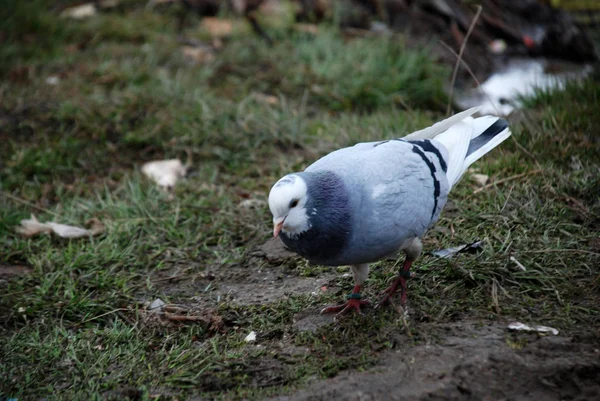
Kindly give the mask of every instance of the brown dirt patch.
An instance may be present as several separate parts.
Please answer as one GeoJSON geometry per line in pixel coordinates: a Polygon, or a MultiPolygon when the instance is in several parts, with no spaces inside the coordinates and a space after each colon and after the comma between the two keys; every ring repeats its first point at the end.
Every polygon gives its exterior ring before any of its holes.
{"type": "Polygon", "coordinates": [[[8,281],[12,279],[27,275],[32,272],[32,268],[22,265],[0,264],[0,282],[4,281],[8,281]]]}
{"type": "Polygon", "coordinates": [[[541,337],[536,334],[516,334],[507,332],[505,324],[496,323],[476,324],[472,322],[460,322],[452,325],[440,326],[421,325],[419,329],[431,333],[443,333],[443,339],[435,344],[425,344],[389,352],[381,364],[365,372],[346,372],[334,378],[317,382],[291,395],[272,398],[274,401],[362,400],[593,400],[600,394],[600,353],[598,342],[582,342],[572,337],[541,337]]]}
{"type": "Polygon", "coordinates": [[[182,296],[192,296],[195,304],[201,304],[207,307],[214,307],[224,298],[236,305],[266,304],[286,299],[293,294],[308,294],[321,291],[321,287],[329,284],[330,280],[338,276],[334,273],[328,274],[321,274],[317,277],[303,277],[295,267],[299,257],[286,249],[280,240],[272,239],[250,251],[248,259],[239,265],[213,266],[199,272],[200,265],[188,264],[157,273],[152,277],[152,281],[162,294],[176,296],[180,301],[182,296]]]}

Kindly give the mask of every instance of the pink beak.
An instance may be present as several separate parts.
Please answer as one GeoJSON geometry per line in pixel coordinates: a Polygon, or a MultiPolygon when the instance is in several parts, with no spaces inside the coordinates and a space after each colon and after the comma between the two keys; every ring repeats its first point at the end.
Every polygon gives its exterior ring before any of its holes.
{"type": "Polygon", "coordinates": [[[279,234],[282,228],[284,221],[284,219],[276,223],[274,223],[273,233],[273,237],[276,238],[279,234]]]}

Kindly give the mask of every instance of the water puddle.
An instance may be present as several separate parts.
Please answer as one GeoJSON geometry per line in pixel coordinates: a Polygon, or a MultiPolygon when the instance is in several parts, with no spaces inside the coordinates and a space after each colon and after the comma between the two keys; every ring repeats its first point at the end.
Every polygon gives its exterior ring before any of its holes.
{"type": "Polygon", "coordinates": [[[460,93],[457,99],[457,103],[461,108],[466,109],[474,106],[481,105],[481,113],[505,116],[521,106],[519,99],[524,96],[533,95],[537,89],[553,89],[560,90],[568,80],[583,78],[593,70],[589,64],[584,66],[562,62],[558,63],[542,59],[513,59],[503,68],[499,70],[482,83],[480,87],[460,93]]]}

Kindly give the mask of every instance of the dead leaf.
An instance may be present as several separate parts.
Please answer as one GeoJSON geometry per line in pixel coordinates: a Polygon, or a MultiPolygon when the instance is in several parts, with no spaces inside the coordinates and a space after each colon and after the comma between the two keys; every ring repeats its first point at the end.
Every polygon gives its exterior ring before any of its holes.
{"type": "Polygon", "coordinates": [[[507,328],[512,331],[518,331],[535,332],[543,334],[550,333],[557,336],[560,332],[556,329],[551,327],[538,325],[536,326],[530,326],[520,322],[515,322],[508,325],[507,328]]]}
{"type": "Polygon", "coordinates": [[[256,333],[255,331],[251,331],[244,339],[245,342],[255,342],[257,337],[256,333]]]}
{"type": "Polygon", "coordinates": [[[186,174],[189,166],[184,166],[182,162],[178,159],[167,160],[153,161],[146,163],[142,166],[142,173],[157,183],[161,187],[168,190],[173,188],[179,179],[184,177],[186,174]]]}
{"type": "Polygon", "coordinates": [[[316,24],[300,23],[296,23],[293,27],[296,31],[309,34],[316,35],[318,34],[318,27],[316,24]]]}
{"type": "Polygon", "coordinates": [[[164,301],[163,302],[160,298],[156,298],[148,307],[148,310],[160,310],[166,305],[164,301]]]}
{"type": "Polygon", "coordinates": [[[105,228],[104,224],[95,218],[85,223],[91,227],[89,229],[52,222],[42,223],[38,221],[36,217],[32,214],[30,219],[25,219],[20,222],[21,225],[16,227],[16,232],[24,236],[29,237],[44,233],[53,233],[63,238],[78,238],[96,236],[103,232],[105,228]]]}
{"type": "Polygon", "coordinates": [[[485,174],[472,174],[472,177],[475,182],[482,187],[486,185],[489,180],[489,176],[485,174]]]}
{"type": "Polygon", "coordinates": [[[92,3],[83,4],[76,6],[67,8],[61,12],[61,17],[76,19],[83,19],[88,18],[93,16],[97,14],[96,6],[92,3]]]}
{"type": "Polygon", "coordinates": [[[202,21],[202,27],[209,32],[212,37],[225,37],[230,36],[233,31],[233,24],[230,20],[222,19],[214,17],[204,17],[202,21]]]}
{"type": "Polygon", "coordinates": [[[182,46],[182,52],[185,58],[189,61],[195,64],[203,64],[212,62],[215,58],[215,53],[212,47],[206,46],[182,46]]]}
{"type": "Polygon", "coordinates": [[[256,100],[261,103],[267,104],[272,106],[280,104],[279,103],[279,98],[275,96],[271,95],[267,95],[262,93],[254,93],[253,95],[256,100]]]}
{"type": "Polygon", "coordinates": [[[48,85],[55,86],[59,84],[60,82],[60,78],[56,76],[49,76],[46,80],[46,82],[48,85]]]}

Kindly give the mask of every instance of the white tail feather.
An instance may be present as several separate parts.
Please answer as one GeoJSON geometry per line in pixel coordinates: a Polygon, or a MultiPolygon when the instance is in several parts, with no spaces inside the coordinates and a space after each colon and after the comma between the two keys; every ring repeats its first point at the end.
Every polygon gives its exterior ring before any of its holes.
{"type": "Polygon", "coordinates": [[[446,174],[450,187],[453,187],[463,174],[463,165],[470,141],[474,134],[473,125],[472,123],[473,119],[469,117],[470,120],[461,121],[448,129],[434,138],[436,140],[443,144],[448,151],[447,170],[446,174]]]}
{"type": "Polygon", "coordinates": [[[462,121],[471,116],[479,111],[480,107],[474,107],[456,114],[431,126],[421,130],[412,133],[408,135],[403,138],[405,140],[412,140],[431,139],[442,133],[447,130],[454,125],[462,121]]]}
{"type": "Polygon", "coordinates": [[[434,135],[432,138],[441,143],[448,151],[447,170],[446,174],[450,187],[454,186],[460,179],[470,165],[497,146],[511,135],[511,131],[507,128],[490,138],[490,140],[482,145],[467,156],[471,141],[483,134],[489,128],[498,121],[499,117],[489,116],[485,116],[477,118],[472,118],[469,113],[463,117],[461,121],[454,121],[452,125],[443,132],[434,135]]]}
{"type": "Polygon", "coordinates": [[[465,173],[468,167],[472,164],[508,138],[511,134],[510,130],[507,128],[501,132],[493,137],[491,140],[474,152],[466,157],[464,161],[463,168],[461,175],[465,173]]]}

